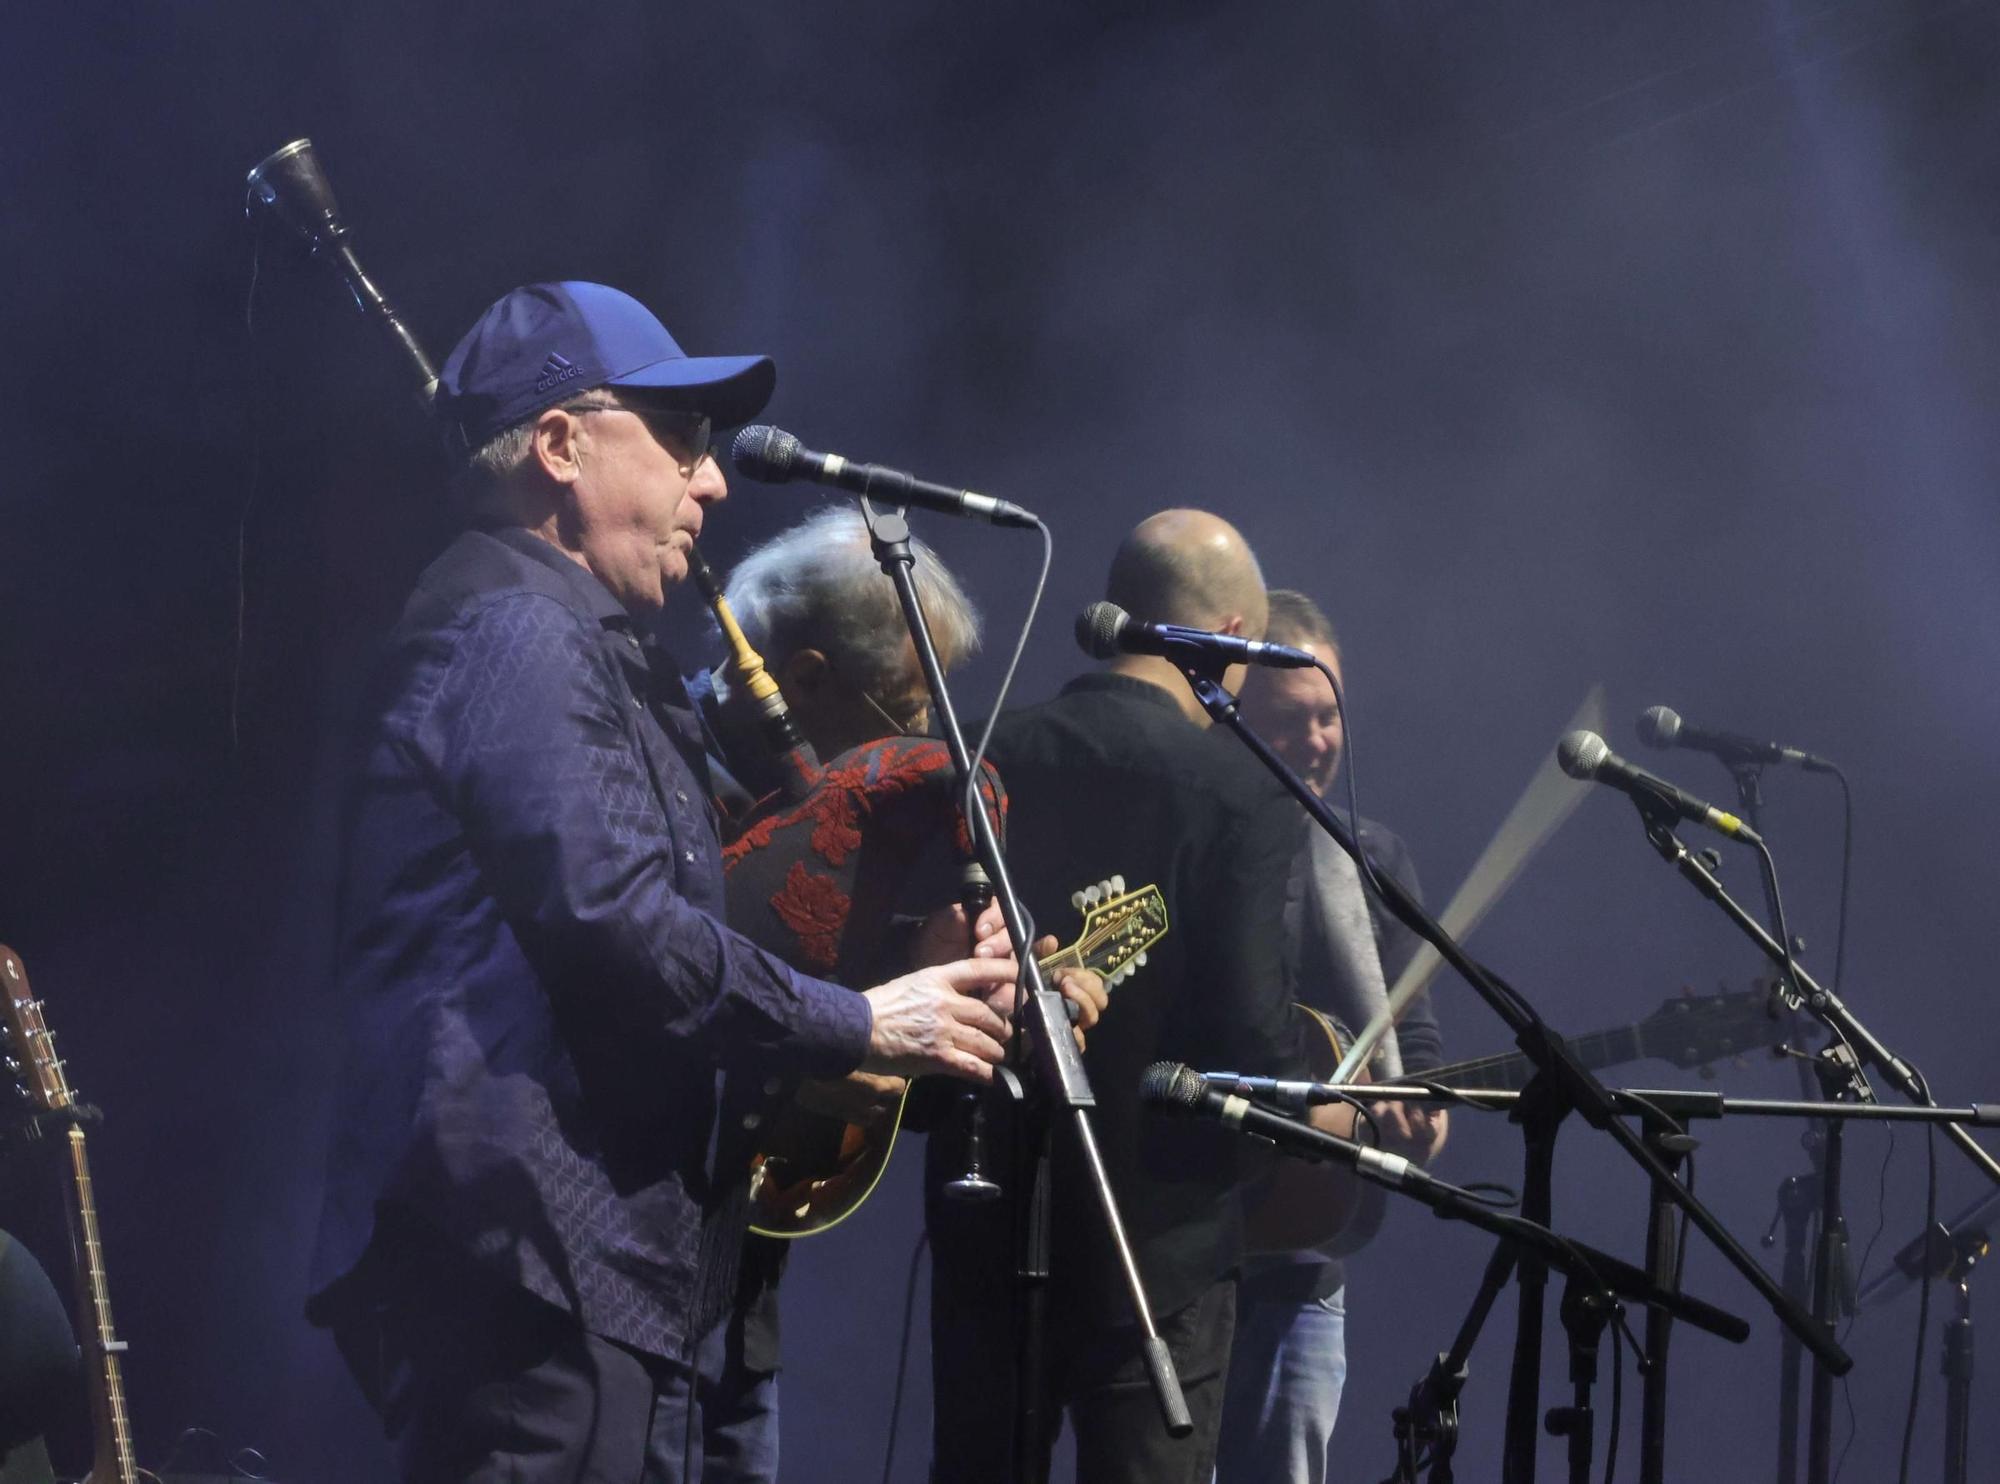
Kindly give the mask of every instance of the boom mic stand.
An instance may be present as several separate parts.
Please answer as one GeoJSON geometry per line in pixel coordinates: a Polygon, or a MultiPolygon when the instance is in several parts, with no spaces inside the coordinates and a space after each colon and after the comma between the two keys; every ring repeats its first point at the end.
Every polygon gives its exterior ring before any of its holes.
{"type": "MultiPolygon", "coordinates": [[[[1833,992],[1819,985],[1754,918],[1728,894],[1712,871],[1688,851],[1672,831],[1672,820],[1641,802],[1639,806],[1649,843],[1702,894],[1720,908],[1775,966],[1794,975],[1806,1009],[1826,1025],[1834,1038],[1825,1065],[1845,1070],[1856,1100],[1874,1102],[1865,1079],[1870,1066],[1893,1083],[1911,1103],[1927,1109],[1937,1105],[1919,1074],[1873,1035],[1833,992]]],[[[1814,1336],[1830,1344],[1834,1330],[1836,1262],[1841,1259],[1844,1234],[1838,1225],[1839,1119],[1828,1117],[1823,1161],[1821,1243],[1813,1278],[1814,1313],[1811,1321],[1814,1336]]],[[[1808,1484],[1828,1484],[1831,1466],[1831,1390],[1833,1377],[1846,1369],[1831,1367],[1825,1350],[1801,1334],[1816,1356],[1808,1454],[1808,1484]]],[[[2000,1164],[1957,1122],[1946,1121],[1944,1132],[1996,1185],[2000,1185],[2000,1164]]]]}
{"type": "MultiPolygon", "coordinates": [[[[1149,1378],[1170,1436],[1183,1437],[1194,1430],[1170,1351],[1158,1332],[1088,1115],[1095,1100],[1074,1041],[1061,995],[1044,984],[1032,950],[1032,929],[1014,887],[988,811],[976,805],[967,821],[980,860],[999,902],[1027,991],[1020,1006],[1024,1023],[1014,1053],[1017,1060],[1033,1055],[1041,1096],[1051,1108],[1034,1150],[1025,1191],[1016,1194],[1026,1204],[1017,1272],[1046,1275],[1051,1216],[1047,1182],[1049,1147],[1057,1114],[1067,1118],[1121,1267],[1139,1328],[1149,1378]]],[[[962,793],[970,788],[972,764],[913,575],[915,556],[902,510],[878,511],[865,494],[858,502],[868,527],[874,556],[895,587],[962,793]]],[[[1045,1295],[1039,1277],[1029,1277],[1023,1326],[1027,1336],[1017,1355],[1017,1407],[1014,1474],[1025,1482],[1038,1473],[1041,1388],[1040,1319],[1045,1295]]]]}
{"type": "MultiPolygon", "coordinates": [[[[1523,1127],[1528,1150],[1521,1206],[1523,1217],[1546,1227],[1552,1203],[1553,1144],[1560,1122],[1573,1109],[1615,1141],[1649,1177],[1658,1198],[1683,1213],[1760,1294],[1779,1320],[1840,1375],[1851,1369],[1852,1360],[1832,1336],[1813,1324],[1808,1312],[1766,1274],[1712,1213],[1685,1188],[1656,1150],[1618,1118],[1605,1086],[1583,1068],[1557,1034],[1499,977],[1470,957],[1391,876],[1377,881],[1383,905],[1436,949],[1515,1034],[1518,1044],[1537,1068],[1514,1115],[1523,1127]]],[[[1530,1484],[1535,1475],[1545,1262],[1530,1254],[1518,1263],[1520,1306],[1509,1405],[1502,1484],[1530,1484]]],[[[1235,698],[1219,681],[1226,661],[1216,659],[1181,664],[1195,695],[1214,722],[1230,729],[1357,864],[1362,856],[1351,828],[1241,719],[1235,698]]]]}
{"type": "MultiPolygon", "coordinates": [[[[1958,1473],[1947,1472],[1946,1484],[1965,1484],[1973,1351],[1969,1299],[1969,1274],[1989,1251],[1984,1219],[2000,1212],[2000,1191],[1947,1223],[1940,1223],[1897,1254],[1889,1271],[1862,1290],[1857,1303],[1865,1308],[1927,1272],[1955,1285],[1958,1316],[1946,1327],[1942,1370],[1947,1379],[1946,1458],[1958,1473]]],[[[1693,1119],[1751,1116],[1811,1120],[1842,1125],[1850,1121],[2000,1126],[2000,1105],[1902,1107],[1871,1103],[1729,1098],[1718,1092],[1677,1089],[1614,1089],[1609,1094],[1622,1114],[1635,1115],[1649,1128],[1684,1130],[1693,1119]]],[[[1395,1417],[1401,1471],[1388,1484],[1415,1479],[1414,1454],[1429,1445],[1434,1484],[1450,1479],[1449,1458],[1456,1434],[1456,1399],[1465,1379],[1464,1363],[1470,1339],[1493,1299],[1485,1284],[1452,1352],[1440,1356],[1395,1417]]],[[[1423,1085],[1313,1084],[1313,1099],[1435,1101],[1437,1094],[1423,1085]]],[[[1449,1100],[1478,1109],[1501,1110],[1518,1106],[1524,1094],[1503,1089],[1456,1089],[1449,1100]]],[[[1646,1435],[1664,1435],[1663,1396],[1647,1389],[1643,1421],[1646,1435]]],[[[1659,1456],[1641,1454],[1647,1478],[1664,1479],[1659,1456]]],[[[1649,1304],[1648,1317],[1678,1318],[1668,1305],[1649,1304]]],[[[1662,1291],[1671,1292],[1670,1277],[1653,1270],[1646,1275],[1662,1291]]],[[[1581,1401],[1568,1412],[1588,1424],[1588,1405],[1581,1401]]],[[[1581,1350],[1567,1312],[1574,1360],[1581,1350]]],[[[1504,1282],[1504,1273],[1496,1280],[1489,1265],[1487,1283],[1504,1282]]]]}

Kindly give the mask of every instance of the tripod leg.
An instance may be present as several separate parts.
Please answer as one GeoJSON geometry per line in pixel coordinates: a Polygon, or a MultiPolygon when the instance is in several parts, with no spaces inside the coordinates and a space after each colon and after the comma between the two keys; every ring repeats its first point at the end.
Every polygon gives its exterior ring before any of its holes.
{"type": "Polygon", "coordinates": [[[1958,1314],[1945,1327],[1942,1371],[1946,1381],[1945,1484],[1966,1484],[1969,1477],[1969,1433],[1973,1363],[1973,1332],[1967,1289],[1960,1287],[1958,1314]]]}

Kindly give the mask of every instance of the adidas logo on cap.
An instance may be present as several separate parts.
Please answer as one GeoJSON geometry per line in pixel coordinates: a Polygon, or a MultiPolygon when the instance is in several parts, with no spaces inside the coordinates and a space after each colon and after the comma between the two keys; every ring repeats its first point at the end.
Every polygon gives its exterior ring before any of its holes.
{"type": "Polygon", "coordinates": [[[581,368],[559,354],[551,353],[542,368],[541,377],[535,385],[536,392],[546,392],[573,378],[582,374],[581,368]]]}

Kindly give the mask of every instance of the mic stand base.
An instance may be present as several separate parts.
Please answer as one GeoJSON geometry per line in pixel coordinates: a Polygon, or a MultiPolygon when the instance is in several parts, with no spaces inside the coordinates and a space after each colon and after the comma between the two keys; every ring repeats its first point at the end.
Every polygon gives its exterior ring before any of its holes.
{"type": "MultiPolygon", "coordinates": [[[[1539,1433],[1540,1392],[1547,1263],[1532,1251],[1520,1255],[1517,1274],[1517,1325],[1508,1392],[1501,1477],[1504,1484],[1534,1484],[1539,1433]]],[[[1551,1225],[1554,1144],[1569,1105],[1544,1075],[1536,1073],[1510,1117],[1523,1129],[1525,1160],[1520,1215],[1544,1227],[1551,1225]]]]}
{"type": "Polygon", "coordinates": [[[1971,1270],[1988,1252],[1988,1239],[1985,1231],[1972,1231],[1959,1235],[1953,1266],[1948,1276],[1955,1284],[1955,1314],[1944,1328],[1942,1373],[1946,1382],[1945,1453],[1944,1484],[1968,1484],[1971,1403],[1974,1368],[1974,1336],[1969,1287],[1971,1270]]]}
{"type": "MultiPolygon", "coordinates": [[[[1665,1464],[1668,1360],[1672,1334],[1672,1318],[1662,1310],[1650,1307],[1646,1313],[1643,1342],[1640,1471],[1641,1484],[1666,1484],[1665,1464]]],[[[1661,1288],[1677,1289],[1680,1254],[1672,1197],[1655,1179],[1650,1190],[1647,1235],[1648,1275],[1661,1288]]],[[[1664,1120],[1644,1116],[1645,1139],[1667,1169],[1676,1173],[1697,1145],[1684,1124],[1669,1116],[1664,1120]]]]}
{"type": "MultiPolygon", "coordinates": [[[[1815,1125],[1807,1132],[1813,1173],[1788,1177],[1779,1185],[1779,1215],[1784,1231],[1782,1283],[1785,1290],[1803,1303],[1810,1300],[1811,1291],[1807,1258],[1807,1235],[1819,1204],[1819,1149],[1824,1133],[1823,1125],[1815,1125]]],[[[1797,1484],[1800,1383],[1804,1351],[1797,1339],[1787,1331],[1781,1336],[1777,1484],[1797,1484]]]]}
{"type": "Polygon", "coordinates": [[[1392,1414],[1398,1461],[1396,1472],[1383,1484],[1418,1484],[1419,1471],[1428,1468],[1431,1484],[1452,1484],[1452,1460],[1459,1436],[1458,1400],[1469,1377],[1469,1355],[1486,1320],[1509,1280],[1520,1255],[1514,1242],[1505,1239],[1496,1245],[1470,1308],[1448,1351],[1438,1354],[1426,1376],[1412,1388],[1406,1406],[1396,1408],[1392,1414]]]}
{"type": "Polygon", "coordinates": [[[1569,1484],[1590,1484],[1595,1418],[1591,1395],[1597,1376],[1601,1339],[1605,1327],[1615,1319],[1618,1307],[1615,1299],[1601,1288],[1572,1274],[1566,1284],[1560,1312],[1569,1340],[1569,1375],[1574,1393],[1570,1406],[1551,1409],[1545,1423],[1550,1434],[1566,1441],[1569,1484]]]}

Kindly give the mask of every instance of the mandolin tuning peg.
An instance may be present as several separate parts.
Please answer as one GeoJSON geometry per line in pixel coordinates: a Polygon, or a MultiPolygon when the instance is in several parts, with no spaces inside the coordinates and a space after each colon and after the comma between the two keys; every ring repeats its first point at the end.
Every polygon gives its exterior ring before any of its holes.
{"type": "Polygon", "coordinates": [[[1076,890],[1071,895],[1072,906],[1079,911],[1084,910],[1086,902],[1085,892],[1081,890],[1076,890]]]}
{"type": "Polygon", "coordinates": [[[1133,961],[1133,967],[1142,966],[1147,963],[1147,953],[1143,949],[1135,957],[1133,961]]]}
{"type": "Polygon", "coordinates": [[[1125,878],[1120,874],[1114,874],[1110,879],[1111,890],[1114,894],[1123,895],[1126,891],[1125,878]]]}
{"type": "Polygon", "coordinates": [[[1103,892],[1099,886],[1094,885],[1085,889],[1084,895],[1087,903],[1093,907],[1103,900],[1103,892]]]}

